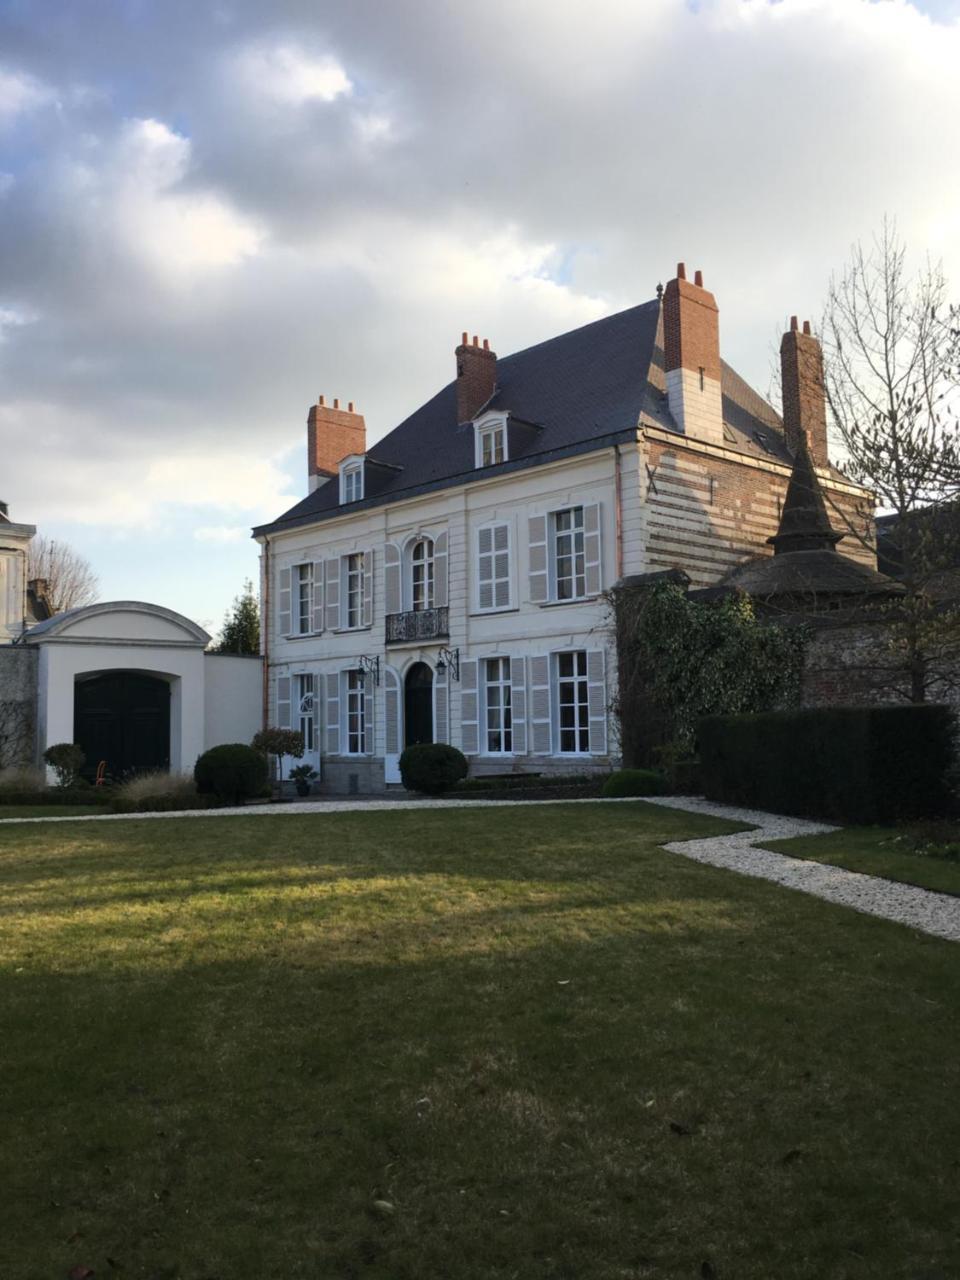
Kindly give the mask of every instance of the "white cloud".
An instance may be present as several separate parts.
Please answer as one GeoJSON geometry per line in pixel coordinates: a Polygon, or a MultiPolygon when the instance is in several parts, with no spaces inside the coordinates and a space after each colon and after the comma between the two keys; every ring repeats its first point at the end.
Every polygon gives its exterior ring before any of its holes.
{"type": "Polygon", "coordinates": [[[16,117],[54,100],[50,89],[32,76],[22,72],[0,69],[0,127],[12,123],[16,117]]]}
{"type": "Polygon", "coordinates": [[[244,542],[250,538],[250,528],[245,526],[215,525],[213,526],[201,526],[194,529],[193,534],[194,539],[199,542],[224,545],[244,542]]]}
{"type": "Polygon", "coordinates": [[[236,56],[235,65],[239,77],[250,94],[269,99],[285,106],[299,106],[312,101],[328,103],[351,92],[352,84],[341,64],[330,55],[312,56],[296,45],[285,43],[266,47],[256,46],[245,49],[236,56]]]}

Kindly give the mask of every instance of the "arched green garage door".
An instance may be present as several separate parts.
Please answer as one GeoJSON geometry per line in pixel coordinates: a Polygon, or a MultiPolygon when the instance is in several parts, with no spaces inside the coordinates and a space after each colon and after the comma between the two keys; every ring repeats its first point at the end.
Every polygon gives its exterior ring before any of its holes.
{"type": "Polygon", "coordinates": [[[109,775],[116,779],[144,770],[170,768],[170,685],[165,679],[141,673],[118,671],[78,680],[75,687],[74,718],[74,741],[82,747],[87,758],[83,773],[92,778],[100,761],[105,759],[109,775]]]}

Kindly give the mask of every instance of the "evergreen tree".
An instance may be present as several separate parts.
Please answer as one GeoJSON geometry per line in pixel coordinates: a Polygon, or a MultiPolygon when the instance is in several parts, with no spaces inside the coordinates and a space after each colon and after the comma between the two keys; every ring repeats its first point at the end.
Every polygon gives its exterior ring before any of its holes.
{"type": "Polygon", "coordinates": [[[260,653],[260,622],[259,605],[250,580],[245,580],[243,593],[235,598],[232,606],[226,613],[219,640],[210,650],[215,653],[245,655],[260,653]]]}

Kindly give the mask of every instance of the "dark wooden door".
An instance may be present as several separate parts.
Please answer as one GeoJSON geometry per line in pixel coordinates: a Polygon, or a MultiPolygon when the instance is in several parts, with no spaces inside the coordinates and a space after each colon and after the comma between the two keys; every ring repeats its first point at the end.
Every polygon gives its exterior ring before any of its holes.
{"type": "Polygon", "coordinates": [[[126,672],[112,672],[77,682],[75,689],[74,741],[82,747],[86,758],[83,773],[92,778],[101,759],[106,761],[108,773],[115,779],[150,769],[168,769],[170,761],[170,685],[166,680],[140,673],[126,672]]]}
{"type": "Polygon", "coordinates": [[[407,674],[405,682],[404,723],[404,745],[408,746],[434,742],[433,707],[433,671],[426,663],[416,663],[407,674]]]}

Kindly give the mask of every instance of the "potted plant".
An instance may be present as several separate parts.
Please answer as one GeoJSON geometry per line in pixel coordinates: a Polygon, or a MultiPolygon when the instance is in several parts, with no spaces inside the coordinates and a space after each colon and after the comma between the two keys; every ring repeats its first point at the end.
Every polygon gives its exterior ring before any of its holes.
{"type": "Polygon", "coordinates": [[[302,764],[290,769],[289,778],[294,782],[297,793],[301,798],[310,795],[311,782],[319,776],[317,772],[310,764],[302,764]]]}

